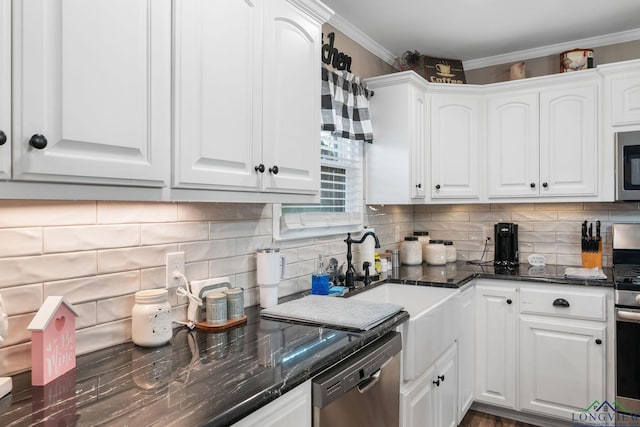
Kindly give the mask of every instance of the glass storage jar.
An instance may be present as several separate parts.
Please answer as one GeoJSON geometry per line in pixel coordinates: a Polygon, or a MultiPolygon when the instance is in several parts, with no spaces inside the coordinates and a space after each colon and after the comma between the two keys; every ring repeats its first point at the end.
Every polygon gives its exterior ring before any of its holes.
{"type": "Polygon", "coordinates": [[[447,263],[456,262],[457,260],[457,251],[452,241],[444,241],[443,243],[446,249],[446,261],[447,263]]]}
{"type": "Polygon", "coordinates": [[[445,265],[447,252],[443,240],[431,240],[427,246],[426,262],[430,265],[445,265]]]}
{"type": "Polygon", "coordinates": [[[422,247],[422,251],[423,261],[427,262],[426,261],[426,250],[430,240],[429,233],[428,231],[416,231],[412,234],[417,237],[418,237],[418,241],[419,241],[422,247]]]}
{"type": "Polygon", "coordinates": [[[153,347],[162,345],[170,341],[172,334],[172,330],[171,307],[168,301],[168,291],[165,289],[141,290],[135,293],[135,303],[132,309],[131,315],[132,321],[132,341],[137,345],[145,347],[153,347]]]}
{"type": "Polygon", "coordinates": [[[422,246],[418,240],[418,237],[414,236],[409,236],[404,238],[404,240],[400,247],[400,260],[402,264],[407,265],[420,265],[422,262],[422,246]]]}

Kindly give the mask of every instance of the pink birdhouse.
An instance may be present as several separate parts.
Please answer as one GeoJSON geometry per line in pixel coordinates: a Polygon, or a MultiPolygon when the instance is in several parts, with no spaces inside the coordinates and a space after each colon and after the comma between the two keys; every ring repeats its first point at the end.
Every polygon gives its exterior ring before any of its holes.
{"type": "Polygon", "coordinates": [[[71,304],[60,296],[48,296],[27,328],[31,331],[32,385],[41,387],[76,367],[76,360],[75,319],[78,315],[71,304]]]}

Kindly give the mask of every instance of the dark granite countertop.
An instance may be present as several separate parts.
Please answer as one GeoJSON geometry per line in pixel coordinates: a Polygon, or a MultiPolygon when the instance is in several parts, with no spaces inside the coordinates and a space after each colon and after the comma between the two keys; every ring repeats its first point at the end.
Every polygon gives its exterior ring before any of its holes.
{"type": "Polygon", "coordinates": [[[357,333],[300,324],[271,321],[261,318],[259,307],[248,307],[248,323],[225,332],[211,333],[176,329],[171,343],[161,347],[146,349],[127,343],[77,357],[77,368],[43,387],[31,387],[30,372],[15,375],[12,393],[0,400],[0,426],[66,425],[85,426],[109,425],[150,426],[226,426],[240,419],[341,360],[407,320],[410,316],[403,311],[371,330],[357,333]]]}
{"type": "MultiPolygon", "coordinates": [[[[408,320],[409,314],[403,311],[370,331],[358,333],[301,324],[272,321],[260,318],[260,307],[248,307],[246,311],[248,323],[225,332],[213,333],[176,329],[171,343],[158,348],[146,349],[127,343],[78,357],[76,369],[44,387],[31,387],[30,372],[15,375],[12,393],[0,400],[0,426],[68,425],[85,426],[107,425],[216,426],[229,425],[275,399],[408,320]]],[[[387,274],[381,274],[379,283],[388,282],[427,286],[439,286],[461,288],[476,278],[528,281],[540,283],[613,287],[611,269],[603,269],[609,279],[601,280],[564,279],[564,266],[532,267],[522,263],[517,270],[500,270],[491,265],[473,265],[460,261],[443,266],[404,266],[387,274]]]]}

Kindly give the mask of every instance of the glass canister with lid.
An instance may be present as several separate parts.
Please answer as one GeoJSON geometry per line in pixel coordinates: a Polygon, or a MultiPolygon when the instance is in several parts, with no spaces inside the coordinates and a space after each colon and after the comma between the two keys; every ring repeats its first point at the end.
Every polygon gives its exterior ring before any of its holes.
{"type": "Polygon", "coordinates": [[[404,238],[404,240],[400,247],[400,260],[402,264],[407,265],[420,265],[422,262],[422,246],[418,240],[418,236],[409,236],[404,238]]]}
{"type": "Polygon", "coordinates": [[[427,246],[426,261],[429,265],[445,265],[447,261],[447,251],[443,240],[431,240],[427,246]]]}
{"type": "Polygon", "coordinates": [[[426,262],[426,253],[427,247],[430,241],[429,232],[427,231],[415,231],[414,230],[413,235],[417,237],[422,247],[422,260],[426,262]]]}
{"type": "Polygon", "coordinates": [[[457,251],[452,241],[445,240],[443,243],[446,249],[446,262],[449,263],[456,262],[457,258],[457,251]]]}

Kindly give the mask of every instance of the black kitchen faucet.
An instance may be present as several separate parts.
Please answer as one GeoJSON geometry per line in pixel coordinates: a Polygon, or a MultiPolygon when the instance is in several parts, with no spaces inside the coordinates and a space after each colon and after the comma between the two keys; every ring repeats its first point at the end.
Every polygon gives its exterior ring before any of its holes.
{"type": "MultiPolygon", "coordinates": [[[[353,240],[351,237],[351,233],[347,233],[348,235],[344,241],[347,245],[347,270],[345,274],[345,286],[350,290],[355,288],[355,269],[352,263],[352,255],[351,244],[359,244],[363,243],[368,236],[372,236],[375,240],[375,248],[380,248],[380,244],[378,238],[373,231],[368,231],[363,234],[359,240],[353,240]]],[[[368,265],[367,268],[367,273],[368,271],[368,265]]]]}

